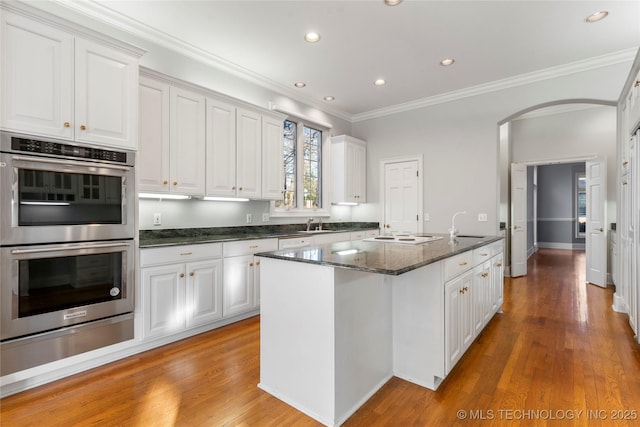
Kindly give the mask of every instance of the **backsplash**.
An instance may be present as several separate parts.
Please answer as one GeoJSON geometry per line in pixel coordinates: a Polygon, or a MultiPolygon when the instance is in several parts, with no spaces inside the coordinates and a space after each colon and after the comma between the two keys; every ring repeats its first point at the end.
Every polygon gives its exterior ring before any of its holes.
{"type": "MultiPolygon", "coordinates": [[[[253,226],[293,224],[301,224],[306,223],[308,217],[291,218],[287,217],[269,218],[268,222],[263,220],[263,214],[269,214],[269,201],[231,202],[192,200],[171,200],[139,199],[139,230],[152,230],[190,228],[253,226]],[[156,213],[161,215],[161,225],[154,225],[153,220],[156,213]],[[247,224],[247,214],[251,215],[251,222],[247,224]]],[[[331,218],[323,218],[323,222],[352,222],[351,206],[331,206],[331,218]]]]}

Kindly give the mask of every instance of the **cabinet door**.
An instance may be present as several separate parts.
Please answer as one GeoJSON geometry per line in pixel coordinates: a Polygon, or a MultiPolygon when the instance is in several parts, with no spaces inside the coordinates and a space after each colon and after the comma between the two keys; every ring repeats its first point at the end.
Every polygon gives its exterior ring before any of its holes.
{"type": "Polygon", "coordinates": [[[46,25],[3,10],[1,15],[0,58],[1,101],[0,112],[0,126],[4,129],[68,139],[73,139],[73,71],[74,40],[72,35],[50,27],[46,25]]]}
{"type": "Polygon", "coordinates": [[[445,366],[447,375],[461,357],[463,352],[461,331],[460,322],[461,299],[463,298],[462,283],[461,277],[458,277],[445,284],[445,356],[445,366]]]}
{"type": "Polygon", "coordinates": [[[491,281],[492,285],[491,310],[491,316],[497,312],[500,311],[503,303],[504,281],[503,253],[500,253],[493,257],[492,262],[491,281]]]}
{"type": "Polygon", "coordinates": [[[234,197],[236,193],[236,110],[235,106],[207,97],[206,104],[206,195],[213,196],[234,197]]]}
{"type": "Polygon", "coordinates": [[[347,201],[351,202],[360,203],[366,202],[366,150],[364,146],[354,143],[346,143],[345,151],[346,157],[346,166],[345,171],[346,175],[345,184],[346,190],[345,190],[347,201]]]}
{"type": "Polygon", "coordinates": [[[222,259],[216,259],[199,262],[188,263],[186,266],[187,282],[186,291],[186,327],[192,327],[211,322],[222,318],[222,259]]]}
{"type": "Polygon", "coordinates": [[[158,193],[169,192],[170,166],[169,106],[170,102],[169,85],[158,81],[142,77],[139,86],[139,127],[139,152],[136,173],[139,179],[139,191],[158,193]]]}
{"type": "Polygon", "coordinates": [[[118,147],[137,148],[138,98],[138,59],[121,51],[83,39],[77,38],[75,42],[75,123],[74,132],[76,141],[95,143],[118,147]]]}
{"type": "Polygon", "coordinates": [[[237,178],[237,196],[253,199],[259,199],[261,196],[261,170],[262,164],[261,141],[262,130],[261,123],[261,115],[252,111],[241,109],[237,109],[237,137],[236,156],[237,168],[236,172],[237,178]]]}
{"type": "Polygon", "coordinates": [[[253,309],[254,290],[253,277],[254,272],[253,263],[253,255],[245,255],[243,256],[230,257],[224,259],[223,299],[223,315],[226,317],[246,312],[253,309]]]}
{"type": "Polygon", "coordinates": [[[274,118],[267,116],[263,116],[262,121],[262,199],[269,200],[282,200],[284,191],[283,145],[283,120],[279,118],[274,118]]]}
{"type": "Polygon", "coordinates": [[[170,124],[171,180],[170,184],[172,192],[193,195],[204,195],[205,183],[205,97],[179,88],[170,87],[170,124]]]}
{"type": "Polygon", "coordinates": [[[469,347],[475,338],[474,329],[474,322],[473,315],[474,311],[473,300],[473,294],[475,291],[473,281],[473,272],[472,270],[462,275],[461,279],[462,293],[462,298],[459,300],[461,304],[459,311],[460,316],[459,321],[461,331],[460,335],[462,339],[462,352],[464,353],[469,347]]]}
{"type": "Polygon", "coordinates": [[[185,294],[183,289],[185,279],[184,264],[172,264],[164,266],[141,268],[142,290],[143,334],[145,338],[164,335],[170,332],[174,332],[185,328],[185,317],[183,311],[185,294]]]}
{"type": "Polygon", "coordinates": [[[474,334],[477,336],[492,316],[492,293],[493,295],[491,277],[491,262],[488,260],[474,268],[474,280],[473,284],[474,306],[474,334]]]}

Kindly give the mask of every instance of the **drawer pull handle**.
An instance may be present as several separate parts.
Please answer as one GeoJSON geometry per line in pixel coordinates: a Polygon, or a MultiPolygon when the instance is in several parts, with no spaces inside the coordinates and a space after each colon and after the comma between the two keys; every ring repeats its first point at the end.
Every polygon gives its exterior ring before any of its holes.
{"type": "Polygon", "coordinates": [[[80,128],[83,132],[84,131],[88,128],[84,125],[81,125],[80,128]]]}
{"type": "Polygon", "coordinates": [[[182,256],[187,256],[192,255],[192,252],[184,252],[179,254],[182,256]]]}
{"type": "Polygon", "coordinates": [[[488,253],[482,253],[479,255],[485,257],[489,255],[488,253]]]}
{"type": "Polygon", "coordinates": [[[498,263],[494,265],[497,267],[502,267],[502,263],[498,263]]]}
{"type": "Polygon", "coordinates": [[[459,266],[466,266],[467,264],[467,262],[465,261],[461,262],[460,261],[459,266]]]}
{"type": "Polygon", "coordinates": [[[254,249],[259,247],[259,245],[250,245],[249,248],[254,249]]]}

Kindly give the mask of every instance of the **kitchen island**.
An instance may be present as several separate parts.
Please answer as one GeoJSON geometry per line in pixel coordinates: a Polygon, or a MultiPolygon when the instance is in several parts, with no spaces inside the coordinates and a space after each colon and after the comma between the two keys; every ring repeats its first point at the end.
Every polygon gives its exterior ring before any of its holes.
{"type": "Polygon", "coordinates": [[[452,245],[446,235],[442,239],[416,245],[408,244],[356,241],[320,246],[260,253],[261,301],[261,370],[259,387],[328,426],[340,425],[393,376],[398,377],[435,390],[491,317],[502,308],[502,237],[460,237],[452,245]]]}

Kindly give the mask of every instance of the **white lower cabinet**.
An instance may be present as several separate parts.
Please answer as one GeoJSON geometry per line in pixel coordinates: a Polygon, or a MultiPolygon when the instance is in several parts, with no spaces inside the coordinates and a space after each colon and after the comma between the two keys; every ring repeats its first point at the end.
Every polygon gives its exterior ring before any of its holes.
{"type": "Polygon", "coordinates": [[[489,322],[495,313],[500,312],[503,301],[503,247],[500,241],[472,251],[465,252],[443,260],[444,269],[445,319],[444,323],[445,335],[445,373],[448,374],[471,344],[489,322]]]}
{"type": "Polygon", "coordinates": [[[447,375],[462,356],[473,340],[474,336],[473,295],[473,271],[468,271],[445,283],[445,356],[445,371],[447,375]]]}
{"type": "Polygon", "coordinates": [[[253,256],[258,252],[278,250],[278,239],[262,239],[258,240],[251,240],[223,243],[224,267],[223,292],[223,312],[224,318],[252,311],[258,309],[260,301],[259,259],[253,256]]]}
{"type": "Polygon", "coordinates": [[[143,318],[143,339],[164,336],[213,322],[222,318],[222,244],[203,244],[144,249],[140,250],[141,278],[141,310],[143,318]]]}

